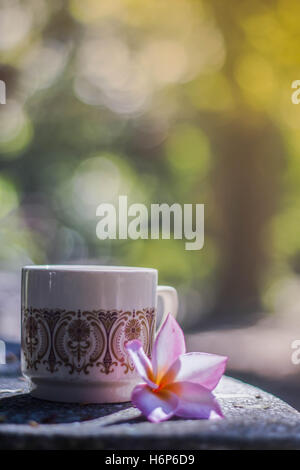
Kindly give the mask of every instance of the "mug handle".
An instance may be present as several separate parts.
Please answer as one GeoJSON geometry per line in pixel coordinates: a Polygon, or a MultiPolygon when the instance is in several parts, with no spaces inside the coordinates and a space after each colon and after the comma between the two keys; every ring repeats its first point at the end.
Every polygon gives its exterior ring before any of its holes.
{"type": "Polygon", "coordinates": [[[172,314],[174,318],[176,318],[178,311],[178,295],[176,289],[172,287],[168,286],[157,286],[157,296],[162,298],[163,302],[163,313],[162,318],[160,324],[157,329],[156,334],[157,335],[161,328],[166,318],[168,313],[172,314]]]}

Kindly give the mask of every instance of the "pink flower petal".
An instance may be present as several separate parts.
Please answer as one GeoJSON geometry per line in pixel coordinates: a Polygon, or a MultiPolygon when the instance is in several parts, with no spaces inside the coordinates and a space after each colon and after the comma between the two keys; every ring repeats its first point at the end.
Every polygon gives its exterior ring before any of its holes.
{"type": "Polygon", "coordinates": [[[154,344],[152,357],[153,371],[156,383],[159,383],[159,381],[174,362],[180,355],[185,353],[186,349],[184,335],[182,330],[179,325],[171,314],[168,315],[158,334],[154,344]]]}
{"type": "Polygon", "coordinates": [[[170,391],[154,391],[149,388],[146,384],[140,384],[135,387],[132,393],[131,399],[133,404],[146,416],[148,420],[156,423],[162,421],[166,420],[172,417],[178,405],[178,398],[170,391]]]}
{"type": "Polygon", "coordinates": [[[125,347],[129,354],[133,362],[138,373],[145,382],[152,388],[158,388],[158,385],[154,382],[153,377],[153,372],[151,363],[149,359],[146,355],[143,349],[141,342],[138,340],[133,340],[126,343],[125,347]]]}
{"type": "Polygon", "coordinates": [[[215,397],[210,391],[198,384],[186,382],[178,382],[167,386],[164,390],[175,393],[179,399],[179,402],[174,415],[184,418],[211,419],[222,418],[223,416],[221,409],[215,397]]]}
{"type": "Polygon", "coordinates": [[[227,357],[212,354],[196,352],[180,355],[162,379],[161,384],[166,385],[173,382],[191,382],[199,384],[212,391],[217,385],[225,370],[227,359],[227,357]]]}

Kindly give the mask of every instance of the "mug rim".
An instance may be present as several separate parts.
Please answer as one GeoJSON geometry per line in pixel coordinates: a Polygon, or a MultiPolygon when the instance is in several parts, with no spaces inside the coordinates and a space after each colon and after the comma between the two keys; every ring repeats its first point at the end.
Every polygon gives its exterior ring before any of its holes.
{"type": "Polygon", "coordinates": [[[52,271],[63,272],[72,272],[85,273],[89,272],[106,273],[157,273],[157,269],[153,268],[141,267],[117,266],[95,265],[61,265],[57,264],[55,265],[27,265],[22,267],[22,270],[27,270],[48,272],[52,271]]]}

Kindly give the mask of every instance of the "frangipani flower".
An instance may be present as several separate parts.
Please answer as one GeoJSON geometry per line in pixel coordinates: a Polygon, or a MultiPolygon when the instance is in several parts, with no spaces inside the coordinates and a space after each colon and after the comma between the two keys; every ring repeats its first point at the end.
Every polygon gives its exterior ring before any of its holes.
{"type": "Polygon", "coordinates": [[[173,317],[169,313],[155,340],[151,362],[145,353],[139,340],[133,340],[126,343],[126,348],[139,374],[144,382],[134,388],[131,399],[133,404],[146,416],[149,421],[158,422],[166,420],[175,415],[184,418],[219,418],[223,417],[219,404],[211,391],[215,388],[223,374],[226,366],[227,357],[212,354],[196,352],[186,353],[186,349],[183,331],[173,317]]]}

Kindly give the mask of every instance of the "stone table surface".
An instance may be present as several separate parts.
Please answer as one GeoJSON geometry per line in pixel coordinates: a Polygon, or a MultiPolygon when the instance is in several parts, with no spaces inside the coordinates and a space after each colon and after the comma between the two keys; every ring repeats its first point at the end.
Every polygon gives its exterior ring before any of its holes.
{"type": "Polygon", "coordinates": [[[129,403],[108,405],[66,404],[44,401],[32,398],[28,392],[28,385],[21,377],[0,376],[0,449],[96,449],[117,450],[160,449],[164,450],[231,449],[300,449],[300,414],[281,400],[254,387],[228,377],[224,377],[215,391],[225,416],[224,420],[193,420],[173,419],[163,423],[155,424],[147,422],[135,408],[129,403]]]}

